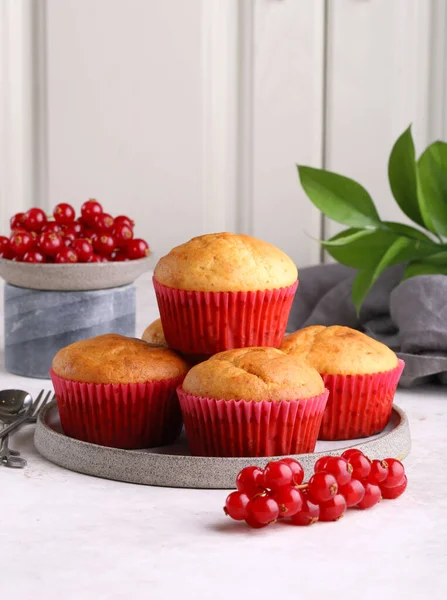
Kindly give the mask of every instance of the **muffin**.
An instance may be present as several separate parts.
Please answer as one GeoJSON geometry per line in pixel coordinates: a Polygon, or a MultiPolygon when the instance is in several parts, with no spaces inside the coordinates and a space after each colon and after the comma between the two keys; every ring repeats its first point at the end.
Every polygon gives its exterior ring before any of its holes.
{"type": "Polygon", "coordinates": [[[152,345],[167,347],[167,345],[162,326],[161,319],[156,319],[144,331],[142,336],[142,340],[152,345]]]}
{"type": "Polygon", "coordinates": [[[197,237],[175,248],[157,263],[154,273],[154,282],[163,328],[168,346],[189,355],[209,356],[228,349],[252,346],[266,346],[279,347],[283,338],[292,302],[298,283],[298,273],[295,264],[284,252],[272,245],[250,236],[227,233],[217,233],[197,237]]]}
{"type": "Polygon", "coordinates": [[[175,441],[182,429],[182,419],[176,391],[177,386],[182,382],[188,370],[187,363],[171,350],[152,346],[143,341],[114,334],[107,334],[74,343],[60,350],[54,358],[50,374],[55,389],[62,427],[67,435],[80,440],[105,446],[128,449],[161,446],[175,441]]]}
{"type": "Polygon", "coordinates": [[[310,326],[285,337],[281,348],[284,352],[304,360],[320,373],[329,392],[329,397],[318,438],[325,440],[356,439],[370,436],[383,430],[387,424],[391,415],[393,399],[404,364],[390,348],[360,332],[343,326],[310,326]]]}
{"type": "Polygon", "coordinates": [[[215,355],[208,360],[192,367],[178,392],[191,454],[199,456],[271,456],[313,452],[328,396],[321,377],[318,372],[303,361],[272,347],[259,347],[229,350],[215,355]]]}

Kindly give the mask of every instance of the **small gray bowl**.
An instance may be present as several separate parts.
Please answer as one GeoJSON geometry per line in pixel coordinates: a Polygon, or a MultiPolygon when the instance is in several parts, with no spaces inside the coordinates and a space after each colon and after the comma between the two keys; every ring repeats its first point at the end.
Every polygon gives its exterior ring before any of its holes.
{"type": "Polygon", "coordinates": [[[17,262],[0,258],[0,276],[9,284],[18,287],[37,290],[56,291],[72,291],[99,290],[123,286],[132,283],[140,276],[150,268],[150,257],[124,262],[90,263],[62,264],[37,264],[17,262]]]}

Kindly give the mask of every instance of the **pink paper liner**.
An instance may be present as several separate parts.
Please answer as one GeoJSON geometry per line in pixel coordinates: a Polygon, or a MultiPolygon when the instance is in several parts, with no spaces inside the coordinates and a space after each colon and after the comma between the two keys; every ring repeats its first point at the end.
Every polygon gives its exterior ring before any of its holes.
{"type": "Polygon", "coordinates": [[[131,449],[156,447],[169,444],[176,440],[182,430],[182,418],[176,390],[178,386],[183,380],[185,376],[153,382],[129,384],[97,384],[77,382],[63,379],[51,370],[50,375],[55,389],[61,424],[66,435],[83,441],[116,448],[131,449]]]}
{"type": "Polygon", "coordinates": [[[287,401],[253,401],[216,399],[197,396],[187,393],[179,386],[178,393],[191,454],[197,456],[224,457],[241,457],[274,456],[313,452],[315,447],[322,418],[328,397],[328,391],[312,398],[287,401]]]}
{"type": "Polygon", "coordinates": [[[319,435],[320,440],[346,440],[367,437],[378,433],[384,429],[390,419],[394,395],[405,364],[400,358],[397,367],[389,371],[374,374],[358,375],[322,375],[326,387],[329,391],[329,398],[323,418],[319,435]]]}
{"type": "Polygon", "coordinates": [[[247,292],[199,292],[174,289],[160,284],[154,277],[153,281],[156,293],[163,329],[168,346],[186,354],[206,357],[228,349],[253,346],[266,346],[279,347],[282,343],[293,299],[299,282],[287,287],[270,290],[247,292]]]}

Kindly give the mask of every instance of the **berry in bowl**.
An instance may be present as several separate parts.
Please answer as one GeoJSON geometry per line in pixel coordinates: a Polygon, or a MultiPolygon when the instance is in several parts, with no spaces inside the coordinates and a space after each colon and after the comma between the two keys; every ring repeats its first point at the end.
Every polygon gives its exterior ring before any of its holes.
{"type": "Polygon", "coordinates": [[[33,289],[67,291],[104,289],[130,284],[149,268],[149,246],[145,240],[134,237],[134,223],[129,217],[122,215],[114,217],[104,211],[102,205],[95,200],[89,200],[81,206],[80,216],[76,217],[75,209],[69,203],[61,203],[56,206],[50,219],[41,208],[32,208],[25,213],[17,213],[10,220],[10,236],[0,236],[0,276],[11,285],[33,289]]]}

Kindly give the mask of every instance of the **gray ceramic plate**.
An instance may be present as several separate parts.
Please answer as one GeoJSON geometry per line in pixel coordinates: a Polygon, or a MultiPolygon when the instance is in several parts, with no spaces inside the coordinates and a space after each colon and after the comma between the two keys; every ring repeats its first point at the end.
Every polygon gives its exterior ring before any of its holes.
{"type": "MultiPolygon", "coordinates": [[[[46,408],[39,417],[35,434],[35,445],[40,454],[49,460],[65,468],[86,474],[119,481],[166,487],[228,489],[234,488],[236,475],[243,467],[256,464],[264,467],[269,458],[219,458],[193,457],[189,455],[185,436],[181,437],[175,445],[151,450],[125,450],[109,448],[83,442],[65,436],[61,428],[57,406],[53,404],[46,408]]],[[[410,452],[411,442],[408,420],[404,412],[395,405],[391,419],[386,429],[379,435],[357,441],[325,442],[318,442],[316,452],[311,454],[296,455],[305,469],[307,478],[312,472],[314,463],[320,457],[326,454],[339,454],[348,447],[357,447],[363,451],[371,458],[404,458],[410,452]]]]}
{"type": "Polygon", "coordinates": [[[132,283],[150,267],[150,257],[124,262],[92,263],[79,263],[71,265],[63,264],[39,264],[21,263],[0,258],[0,276],[8,283],[15,286],[31,289],[53,291],[67,291],[98,290],[122,286],[132,283]]]}

